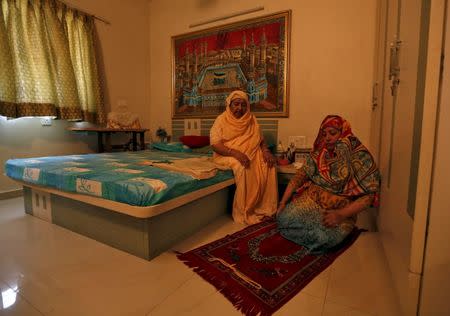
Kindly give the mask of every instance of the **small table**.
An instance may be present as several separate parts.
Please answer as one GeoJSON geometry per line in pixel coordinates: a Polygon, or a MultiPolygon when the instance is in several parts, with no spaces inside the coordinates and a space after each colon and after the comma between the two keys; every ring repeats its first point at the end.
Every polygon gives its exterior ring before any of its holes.
{"type": "Polygon", "coordinates": [[[132,150],[137,152],[137,146],[138,144],[137,139],[138,133],[140,137],[140,146],[139,144],[141,150],[145,149],[145,141],[144,136],[145,132],[149,130],[144,128],[138,129],[119,129],[115,128],[93,127],[71,127],[67,129],[71,131],[82,132],[96,132],[98,137],[98,152],[111,151],[112,148],[111,143],[111,133],[132,133],[132,150]],[[105,135],[105,142],[103,142],[103,135],[105,135]]]}
{"type": "Polygon", "coordinates": [[[293,163],[288,165],[277,165],[277,171],[278,183],[280,184],[287,185],[292,178],[294,177],[298,170],[298,167],[296,168],[293,163]]]}
{"type": "Polygon", "coordinates": [[[290,165],[277,165],[277,173],[278,187],[279,199],[281,199],[290,181],[295,175],[298,169],[295,168],[293,164],[288,164],[290,165]]]}

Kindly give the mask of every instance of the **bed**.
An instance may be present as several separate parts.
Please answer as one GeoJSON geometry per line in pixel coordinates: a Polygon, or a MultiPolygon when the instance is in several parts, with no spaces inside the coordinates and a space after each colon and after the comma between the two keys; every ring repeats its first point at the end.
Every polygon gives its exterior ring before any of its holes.
{"type": "MultiPolygon", "coordinates": [[[[79,155],[8,160],[5,167],[6,174],[23,185],[25,212],[134,255],[149,260],[168,249],[181,240],[202,228],[217,217],[231,212],[234,190],[234,180],[231,171],[219,171],[212,179],[196,180],[184,177],[178,185],[170,186],[170,191],[160,195],[163,190],[152,194],[144,193],[133,183],[135,190],[125,190],[117,192],[112,178],[109,186],[100,192],[98,184],[81,169],[89,169],[80,163],[84,158],[103,159],[93,167],[97,169],[131,169],[122,160],[126,156],[132,160],[154,160],[169,161],[175,159],[203,156],[209,152],[201,148],[194,153],[148,151],[79,155]],[[56,160],[72,173],[66,182],[56,167],[47,172],[50,176],[44,178],[45,172],[40,172],[39,165],[56,160]],[[77,191],[77,179],[81,177],[79,181],[77,191]],[[52,179],[57,181],[50,183],[52,179]]],[[[182,135],[208,135],[214,119],[177,120],[172,120],[172,139],[177,142],[182,135]]],[[[278,120],[257,119],[267,144],[277,144],[278,120]]],[[[125,179],[144,177],[141,173],[130,174],[119,170],[117,175],[125,179]]],[[[174,172],[159,170],[156,175],[159,180],[168,173],[173,176],[174,172]]],[[[151,168],[144,165],[133,169],[141,170],[151,168]]],[[[158,181],[152,183],[158,188],[158,181]]]]}
{"type": "Polygon", "coordinates": [[[200,179],[188,174],[167,170],[161,167],[179,161],[199,158],[199,154],[165,152],[147,150],[136,152],[125,152],[18,159],[7,160],[5,167],[6,174],[23,185],[24,191],[24,205],[26,213],[33,215],[139,257],[149,260],[168,249],[176,243],[200,229],[216,218],[230,211],[232,203],[233,186],[234,182],[231,170],[217,170],[212,177],[200,179]]]}

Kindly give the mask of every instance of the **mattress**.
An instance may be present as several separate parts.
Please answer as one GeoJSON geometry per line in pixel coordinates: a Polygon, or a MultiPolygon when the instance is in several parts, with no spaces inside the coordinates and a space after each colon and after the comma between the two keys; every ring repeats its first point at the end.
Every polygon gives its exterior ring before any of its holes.
{"type": "Polygon", "coordinates": [[[150,206],[162,203],[189,193],[232,179],[233,175],[231,170],[219,170],[212,178],[198,180],[189,175],[160,168],[152,165],[156,163],[165,163],[169,164],[175,160],[197,157],[200,155],[189,153],[173,153],[147,150],[145,151],[59,156],[19,159],[11,159],[6,162],[5,167],[6,175],[16,180],[36,186],[41,186],[69,192],[92,196],[135,206],[150,206]]]}

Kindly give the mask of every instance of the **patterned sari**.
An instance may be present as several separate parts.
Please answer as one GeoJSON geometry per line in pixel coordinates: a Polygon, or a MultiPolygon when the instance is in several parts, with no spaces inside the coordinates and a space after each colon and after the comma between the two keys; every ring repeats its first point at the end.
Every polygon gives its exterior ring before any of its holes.
{"type": "Polygon", "coordinates": [[[322,123],[312,151],[307,159],[305,164],[290,182],[298,190],[289,204],[277,216],[278,227],[282,236],[296,243],[306,247],[311,253],[322,253],[340,243],[354,228],[357,216],[346,218],[339,226],[330,228],[322,224],[323,211],[328,210],[335,210],[343,208],[362,196],[369,195],[373,198],[372,204],[377,205],[380,180],[380,174],[372,156],[367,149],[353,134],[347,121],[338,116],[327,116],[322,123]],[[327,127],[333,127],[339,130],[341,134],[332,151],[325,146],[325,141],[322,136],[322,130],[327,127]]]}

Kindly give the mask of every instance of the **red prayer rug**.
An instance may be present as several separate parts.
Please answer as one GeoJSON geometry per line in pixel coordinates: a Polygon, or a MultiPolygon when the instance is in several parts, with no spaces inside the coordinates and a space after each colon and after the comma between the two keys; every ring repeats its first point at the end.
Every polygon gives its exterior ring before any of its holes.
{"type": "Polygon", "coordinates": [[[341,254],[353,244],[362,230],[356,229],[337,247],[326,254],[318,255],[308,254],[305,248],[294,243],[282,237],[277,230],[275,222],[272,220],[249,226],[242,230],[187,252],[178,254],[178,258],[191,268],[205,280],[213,285],[240,311],[246,315],[271,315],[285,304],[312,280],[325,269],[341,254]]]}

